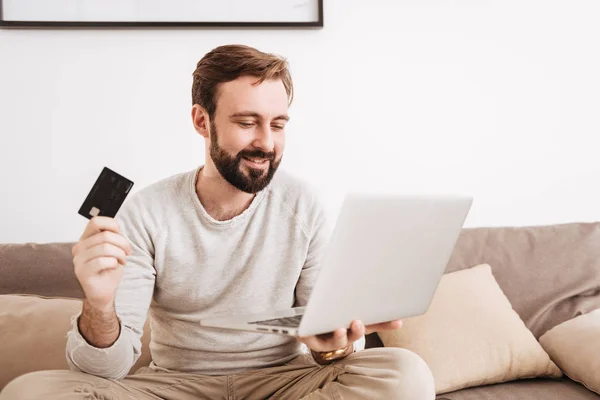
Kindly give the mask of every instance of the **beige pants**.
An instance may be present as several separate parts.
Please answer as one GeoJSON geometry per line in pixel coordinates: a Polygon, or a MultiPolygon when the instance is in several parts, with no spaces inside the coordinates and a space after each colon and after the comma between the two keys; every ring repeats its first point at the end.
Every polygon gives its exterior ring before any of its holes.
{"type": "Polygon", "coordinates": [[[300,356],[284,365],[225,376],[211,376],[174,372],[156,372],[146,367],[121,380],[110,380],[83,373],[71,371],[45,371],[29,373],[17,378],[8,384],[0,394],[0,400],[41,400],[100,399],[104,400],[121,399],[185,400],[198,399],[304,399],[309,400],[332,399],[373,399],[432,400],[436,397],[432,374],[425,362],[417,355],[407,350],[395,348],[377,348],[360,351],[327,366],[318,366],[309,355],[300,356]]]}

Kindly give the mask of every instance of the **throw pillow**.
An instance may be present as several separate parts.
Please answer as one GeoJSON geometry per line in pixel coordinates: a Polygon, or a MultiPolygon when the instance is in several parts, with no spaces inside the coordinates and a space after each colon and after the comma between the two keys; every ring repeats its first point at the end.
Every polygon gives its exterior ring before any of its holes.
{"type": "Polygon", "coordinates": [[[383,344],[388,347],[401,347],[415,352],[425,360],[433,373],[437,394],[446,393],[469,387],[505,382],[517,379],[539,377],[559,377],[563,374],[551,360],[514,310],[494,278],[489,265],[483,264],[468,269],[443,275],[429,309],[425,314],[405,319],[403,327],[396,331],[379,332],[383,344]]]}
{"type": "Polygon", "coordinates": [[[573,380],[585,385],[589,389],[600,394],[600,308],[587,314],[582,315],[561,324],[553,328],[540,337],[540,343],[550,356],[553,361],[573,380]]]}

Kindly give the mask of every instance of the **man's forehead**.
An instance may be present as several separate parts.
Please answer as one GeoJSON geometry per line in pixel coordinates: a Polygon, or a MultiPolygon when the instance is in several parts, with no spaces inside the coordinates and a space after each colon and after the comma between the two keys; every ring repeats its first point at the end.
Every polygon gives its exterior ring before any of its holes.
{"type": "Polygon", "coordinates": [[[282,81],[280,80],[266,80],[256,85],[258,78],[254,77],[241,77],[236,80],[220,84],[218,90],[218,105],[228,109],[228,113],[243,112],[252,109],[257,112],[261,111],[271,113],[286,113],[288,108],[288,96],[282,81]]]}

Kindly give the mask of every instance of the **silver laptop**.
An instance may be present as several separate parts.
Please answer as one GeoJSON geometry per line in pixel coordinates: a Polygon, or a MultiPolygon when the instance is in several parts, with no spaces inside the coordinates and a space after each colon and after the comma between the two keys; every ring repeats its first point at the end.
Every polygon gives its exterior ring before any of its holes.
{"type": "Polygon", "coordinates": [[[349,327],[352,320],[359,319],[366,325],[406,318],[422,314],[426,312],[448,263],[472,203],[472,198],[468,196],[456,196],[427,195],[417,196],[350,194],[344,199],[327,251],[321,270],[306,307],[284,309],[257,314],[247,314],[215,317],[202,320],[201,325],[212,327],[265,332],[296,336],[305,336],[329,333],[341,327],[349,327]]]}

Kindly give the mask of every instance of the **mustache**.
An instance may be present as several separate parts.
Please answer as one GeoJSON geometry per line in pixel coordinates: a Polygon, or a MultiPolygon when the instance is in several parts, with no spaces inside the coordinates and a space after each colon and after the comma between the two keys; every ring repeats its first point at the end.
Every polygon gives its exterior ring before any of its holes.
{"type": "Polygon", "coordinates": [[[275,160],[275,153],[273,152],[267,152],[269,153],[259,150],[244,150],[238,153],[238,159],[241,159],[242,157],[249,158],[256,158],[265,159],[271,161],[275,160]]]}

